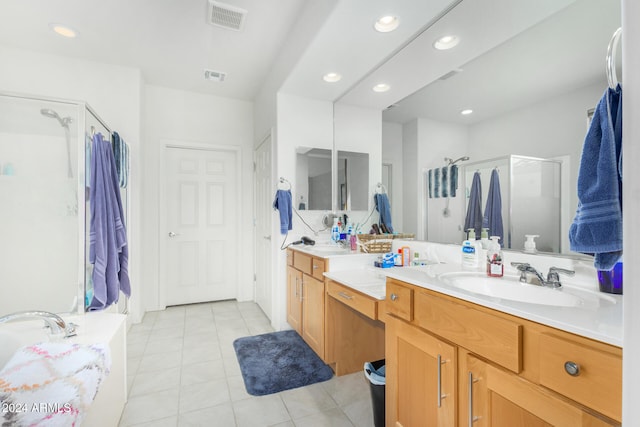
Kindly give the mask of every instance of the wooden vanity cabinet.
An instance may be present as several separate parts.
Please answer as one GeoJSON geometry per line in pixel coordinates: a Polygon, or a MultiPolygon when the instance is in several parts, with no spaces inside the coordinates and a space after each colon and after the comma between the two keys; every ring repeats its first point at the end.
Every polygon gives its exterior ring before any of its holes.
{"type": "Polygon", "coordinates": [[[467,427],[503,426],[507,427],[568,426],[610,426],[621,425],[622,351],[618,348],[392,279],[387,281],[386,361],[387,367],[386,426],[403,427],[441,425],[467,427]],[[405,301],[402,306],[394,308],[390,293],[397,295],[396,302],[405,301]],[[411,306],[406,306],[407,298],[401,295],[411,295],[411,306]],[[440,364],[433,361],[439,354],[440,364]]]}
{"type": "Polygon", "coordinates": [[[324,343],[325,337],[324,317],[325,307],[325,284],[323,274],[328,265],[328,261],[300,252],[288,250],[287,255],[287,320],[293,329],[297,331],[312,349],[324,360],[325,356],[325,347],[324,343]]]}

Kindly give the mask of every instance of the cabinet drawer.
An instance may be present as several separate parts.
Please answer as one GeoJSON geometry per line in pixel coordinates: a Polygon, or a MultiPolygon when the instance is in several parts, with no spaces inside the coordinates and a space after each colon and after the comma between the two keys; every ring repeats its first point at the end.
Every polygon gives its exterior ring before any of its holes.
{"type": "Polygon", "coordinates": [[[541,384],[620,422],[621,420],[622,382],[622,360],[621,356],[594,348],[589,342],[570,341],[548,334],[542,334],[539,341],[540,359],[540,380],[541,384]]]}
{"type": "Polygon", "coordinates": [[[311,275],[315,278],[322,281],[324,280],[324,276],[323,274],[325,271],[325,261],[322,259],[317,258],[313,257],[311,263],[312,264],[311,271],[311,275]]]}
{"type": "Polygon", "coordinates": [[[385,307],[386,313],[390,314],[407,321],[413,321],[413,290],[394,281],[388,279],[386,285],[386,292],[385,307]]]}
{"type": "Polygon", "coordinates": [[[516,322],[499,317],[453,301],[430,294],[424,291],[417,291],[414,297],[414,308],[415,324],[498,364],[518,374],[522,368],[522,325],[516,322]]]}
{"type": "Polygon", "coordinates": [[[372,319],[377,320],[377,300],[362,294],[346,286],[337,283],[333,281],[329,281],[328,286],[328,294],[332,297],[355,310],[372,319]]]}
{"type": "Polygon", "coordinates": [[[298,252],[294,252],[293,264],[295,268],[311,276],[311,270],[312,272],[311,266],[312,256],[308,255],[298,252]]]}

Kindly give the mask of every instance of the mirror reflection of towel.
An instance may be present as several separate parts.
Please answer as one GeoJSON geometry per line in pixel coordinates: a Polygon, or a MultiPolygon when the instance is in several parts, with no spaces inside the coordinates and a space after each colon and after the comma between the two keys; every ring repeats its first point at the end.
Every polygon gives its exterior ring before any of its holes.
{"type": "Polygon", "coordinates": [[[379,193],[375,195],[374,199],[375,203],[375,206],[378,211],[380,215],[380,223],[385,225],[390,232],[393,233],[393,230],[391,218],[391,212],[390,203],[387,194],[379,193]]]}
{"type": "Polygon", "coordinates": [[[503,231],[503,224],[502,211],[501,194],[499,176],[497,169],[494,169],[491,174],[489,190],[484,214],[483,221],[483,228],[489,228],[490,236],[499,236],[500,238],[499,242],[504,248],[505,246],[503,231]]]}
{"type": "Polygon", "coordinates": [[[467,210],[464,227],[465,232],[470,229],[474,229],[477,237],[481,235],[481,231],[483,219],[481,206],[482,195],[480,173],[475,171],[473,178],[467,210]]]}

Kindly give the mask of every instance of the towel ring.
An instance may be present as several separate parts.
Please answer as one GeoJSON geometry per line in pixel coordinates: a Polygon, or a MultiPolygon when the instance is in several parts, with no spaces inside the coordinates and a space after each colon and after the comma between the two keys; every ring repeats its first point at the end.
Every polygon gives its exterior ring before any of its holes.
{"type": "Polygon", "coordinates": [[[386,188],[383,184],[379,182],[376,186],[375,193],[378,194],[385,194],[387,193],[387,189],[386,188]]]}
{"type": "Polygon", "coordinates": [[[279,183],[282,184],[286,184],[287,188],[283,188],[286,190],[291,190],[291,183],[283,177],[280,177],[279,179],[279,183]]]}
{"type": "Polygon", "coordinates": [[[609,43],[607,51],[606,60],[606,67],[608,84],[610,89],[616,89],[618,84],[618,80],[616,74],[616,61],[615,56],[617,49],[618,44],[620,40],[622,33],[622,28],[618,28],[614,33],[609,43]]]}

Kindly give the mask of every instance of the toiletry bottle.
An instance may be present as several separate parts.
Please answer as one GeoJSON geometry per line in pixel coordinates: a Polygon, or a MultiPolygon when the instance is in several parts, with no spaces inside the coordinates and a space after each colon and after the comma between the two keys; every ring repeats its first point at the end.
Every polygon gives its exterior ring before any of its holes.
{"type": "Polygon", "coordinates": [[[482,249],[488,249],[489,247],[490,242],[488,232],[489,232],[489,228],[482,228],[481,231],[481,237],[480,241],[481,243],[482,249]]]}
{"type": "Polygon", "coordinates": [[[340,230],[338,222],[338,218],[334,218],[334,222],[331,231],[331,238],[332,242],[336,244],[339,242],[340,238],[340,230]]]}
{"type": "Polygon", "coordinates": [[[491,236],[491,240],[489,249],[487,251],[487,261],[486,268],[487,276],[492,277],[502,277],[504,272],[503,255],[500,245],[498,241],[500,237],[498,236],[491,236]]]}
{"type": "Polygon", "coordinates": [[[537,253],[535,238],[539,237],[539,235],[525,235],[526,241],[525,239],[524,248],[524,252],[529,253],[537,253]]]}
{"type": "Polygon", "coordinates": [[[395,254],[395,266],[400,267],[402,266],[402,249],[398,249],[398,252],[399,253],[395,254]]]}
{"type": "Polygon", "coordinates": [[[480,242],[477,241],[475,237],[475,229],[468,229],[468,238],[462,244],[462,265],[463,269],[470,270],[475,270],[479,268],[479,259],[481,247],[480,242]]]}
{"type": "Polygon", "coordinates": [[[402,265],[405,266],[410,266],[411,258],[410,253],[410,249],[408,246],[404,246],[400,249],[402,249],[402,265]]]}
{"type": "Polygon", "coordinates": [[[349,238],[350,248],[353,252],[357,250],[357,236],[356,236],[354,228],[353,228],[350,223],[349,230],[349,238]]]}

